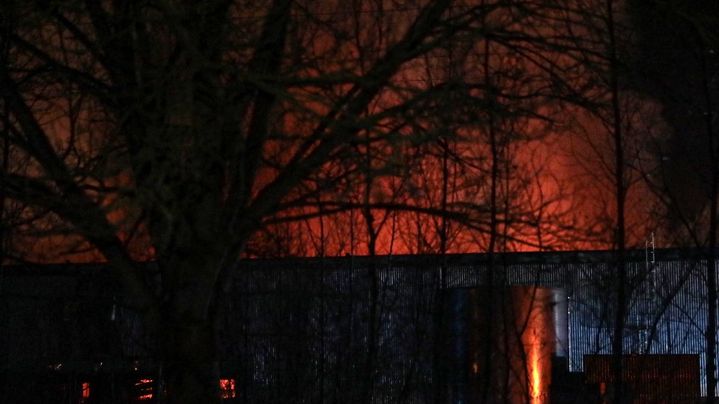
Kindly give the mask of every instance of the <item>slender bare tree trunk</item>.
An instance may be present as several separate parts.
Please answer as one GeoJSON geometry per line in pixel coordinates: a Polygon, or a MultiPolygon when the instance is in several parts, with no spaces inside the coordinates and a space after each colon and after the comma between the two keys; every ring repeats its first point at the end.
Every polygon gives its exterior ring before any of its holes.
{"type": "Polygon", "coordinates": [[[439,138],[439,145],[442,149],[441,167],[442,177],[441,210],[444,215],[441,219],[441,225],[439,233],[439,252],[442,258],[439,270],[439,280],[436,291],[436,300],[434,318],[435,329],[434,356],[434,377],[435,393],[434,402],[438,404],[446,402],[447,386],[448,381],[447,348],[445,339],[446,335],[446,324],[445,313],[447,304],[444,283],[446,267],[446,256],[448,244],[448,223],[446,218],[448,203],[449,175],[449,145],[446,138],[439,138]]]}
{"type": "MultiPolygon", "coordinates": [[[[369,290],[369,300],[367,330],[367,353],[363,378],[362,403],[370,404],[373,400],[374,382],[374,378],[376,363],[378,336],[378,320],[377,316],[379,308],[379,282],[375,260],[371,258],[368,270],[369,290]]],[[[372,159],[369,140],[366,144],[366,180],[364,192],[362,213],[364,217],[368,238],[368,255],[373,258],[376,256],[376,244],[378,235],[378,231],[375,227],[375,220],[370,206],[371,200],[371,192],[373,184],[372,177],[372,159]]]]}
{"type": "Polygon", "coordinates": [[[705,332],[706,354],[707,403],[715,403],[717,378],[716,371],[716,344],[717,322],[717,301],[716,258],[719,194],[719,168],[717,164],[717,158],[716,141],[714,137],[714,120],[713,105],[705,52],[706,46],[700,45],[702,80],[702,89],[705,106],[705,123],[711,172],[710,197],[710,220],[709,227],[707,268],[706,272],[707,282],[707,323],[705,332]]]}
{"type": "Polygon", "coordinates": [[[496,332],[493,322],[494,314],[497,310],[497,306],[501,301],[502,292],[498,289],[504,285],[496,283],[496,247],[498,236],[498,190],[500,178],[500,153],[495,124],[494,107],[493,103],[496,102],[490,71],[490,54],[491,48],[489,39],[485,38],[483,63],[485,89],[490,105],[488,112],[488,122],[487,129],[489,137],[491,161],[490,196],[490,237],[487,252],[488,260],[485,279],[486,291],[489,295],[485,309],[486,326],[484,332],[482,373],[480,391],[481,402],[486,403],[493,402],[493,372],[497,372],[493,362],[493,355],[496,332]]]}
{"type": "MultiPolygon", "coordinates": [[[[5,184],[1,175],[0,178],[0,266],[3,263],[9,246],[8,239],[7,222],[5,221],[6,215],[6,203],[5,184]]],[[[10,130],[9,111],[6,103],[3,104],[3,129],[4,133],[2,159],[3,172],[8,172],[9,165],[10,151],[9,135],[10,130]]]]}
{"type": "Polygon", "coordinates": [[[627,301],[626,296],[626,280],[625,251],[626,246],[625,233],[625,202],[626,192],[624,166],[624,150],[621,112],[620,107],[618,75],[618,64],[616,44],[616,29],[614,17],[614,0],[606,0],[607,28],[609,39],[608,55],[609,59],[609,81],[611,96],[611,114],[615,160],[614,171],[616,222],[614,239],[615,257],[615,291],[616,295],[615,304],[614,332],[612,338],[613,369],[615,386],[614,397],[614,402],[619,403],[626,402],[623,374],[623,343],[627,301]]]}

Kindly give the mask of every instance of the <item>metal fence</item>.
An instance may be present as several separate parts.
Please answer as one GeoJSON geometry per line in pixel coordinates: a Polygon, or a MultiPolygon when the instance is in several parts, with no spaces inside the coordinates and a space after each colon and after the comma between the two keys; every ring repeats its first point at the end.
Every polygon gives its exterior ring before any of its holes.
{"type": "MultiPolygon", "coordinates": [[[[448,327],[446,296],[459,288],[482,288],[489,268],[498,275],[495,287],[508,288],[519,285],[558,288],[566,298],[567,316],[566,365],[571,372],[583,372],[585,355],[610,354],[614,315],[613,254],[606,252],[568,252],[564,253],[515,253],[490,257],[483,254],[323,258],[242,261],[222,305],[220,339],[223,376],[236,380],[237,402],[258,403],[325,403],[370,401],[377,403],[428,403],[447,393],[447,375],[441,372],[448,327]]],[[[97,371],[121,376],[134,367],[151,369],[139,318],[119,305],[120,297],[101,266],[54,267],[4,269],[0,284],[0,365],[7,385],[11,374],[62,371],[83,375],[97,371]]],[[[695,250],[656,250],[656,262],[650,262],[642,250],[627,254],[629,306],[623,343],[626,354],[700,354],[701,393],[705,395],[706,260],[695,250]]]]}
{"type": "MultiPolygon", "coordinates": [[[[355,258],[247,262],[238,274],[227,305],[232,314],[225,316],[224,341],[225,351],[238,360],[238,380],[248,402],[277,402],[278,394],[288,394],[303,402],[353,402],[363,394],[368,356],[374,354],[371,372],[375,402],[431,402],[436,386],[435,339],[439,337],[436,314],[441,292],[464,287],[482,287],[489,266],[488,255],[355,258]],[[370,283],[372,269],[377,273],[377,316],[375,352],[370,353],[369,341],[370,283]]],[[[624,351],[628,354],[700,354],[702,395],[706,394],[705,381],[705,362],[706,292],[705,287],[706,261],[695,251],[660,250],[656,262],[647,261],[644,250],[630,253],[627,262],[629,305],[624,334],[624,351]]],[[[611,337],[613,330],[614,272],[613,254],[605,252],[573,253],[508,254],[496,257],[493,267],[506,285],[531,285],[562,289],[567,299],[568,371],[583,372],[585,355],[611,354],[611,337]]]]}

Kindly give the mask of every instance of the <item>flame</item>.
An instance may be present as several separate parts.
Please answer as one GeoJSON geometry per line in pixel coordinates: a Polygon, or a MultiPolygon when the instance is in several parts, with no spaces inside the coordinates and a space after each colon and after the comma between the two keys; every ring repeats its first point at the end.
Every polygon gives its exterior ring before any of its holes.
{"type": "Polygon", "coordinates": [[[542,387],[542,382],[541,365],[539,359],[539,352],[538,344],[532,344],[530,352],[531,354],[529,360],[531,381],[530,379],[530,389],[531,403],[541,403],[542,387]]]}
{"type": "Polygon", "coordinates": [[[517,296],[521,296],[525,306],[519,311],[524,312],[518,317],[522,320],[521,325],[523,329],[522,338],[524,353],[522,366],[524,367],[524,379],[520,382],[522,386],[521,396],[516,398],[522,402],[528,402],[534,404],[543,404],[549,402],[549,386],[551,382],[551,361],[552,349],[555,339],[552,324],[552,313],[548,306],[551,301],[551,294],[548,289],[530,287],[525,289],[515,288],[517,296]]]}

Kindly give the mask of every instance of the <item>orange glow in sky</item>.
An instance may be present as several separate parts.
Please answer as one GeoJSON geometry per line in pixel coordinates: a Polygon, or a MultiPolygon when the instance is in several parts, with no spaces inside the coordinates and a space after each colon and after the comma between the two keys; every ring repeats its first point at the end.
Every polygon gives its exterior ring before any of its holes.
{"type": "MultiPolygon", "coordinates": [[[[572,108],[561,111],[582,127],[588,136],[567,124],[549,125],[542,119],[520,115],[499,119],[501,156],[491,157],[485,118],[452,127],[451,136],[441,142],[426,142],[425,136],[446,130],[432,118],[414,118],[411,126],[383,118],[372,124],[372,136],[397,132],[398,138],[362,151],[367,154],[369,167],[380,173],[396,171],[393,178],[373,178],[368,185],[350,175],[346,188],[325,196],[321,185],[333,183],[344,171],[353,172],[351,165],[360,163],[338,158],[317,169],[316,178],[296,190],[313,196],[312,186],[323,199],[349,204],[363,203],[363,185],[371,188],[369,203],[417,208],[388,214],[380,208],[371,211],[372,223],[365,223],[360,208],[324,217],[320,227],[319,219],[306,219],[285,229],[268,224],[269,242],[253,240],[257,256],[336,256],[370,254],[367,227],[372,227],[377,255],[402,254],[485,252],[489,247],[489,233],[499,233],[501,241],[495,251],[530,251],[610,248],[613,238],[612,193],[606,188],[612,172],[604,172],[609,140],[599,119],[586,112],[572,108]],[[490,165],[500,160],[498,218],[488,217],[490,165]],[[444,202],[446,210],[457,213],[447,226],[437,215],[444,202]],[[447,178],[443,178],[443,153],[453,156],[448,164],[447,178]],[[497,230],[487,227],[496,218],[499,224],[497,230]]],[[[357,20],[352,23],[326,22],[340,31],[321,26],[296,33],[315,61],[293,74],[309,80],[333,72],[362,71],[405,33],[419,7],[375,17],[371,6],[359,1],[360,10],[347,9],[346,16],[357,20]],[[375,45],[380,52],[362,52],[362,47],[375,45]],[[347,39],[336,36],[346,28],[347,39]],[[381,41],[371,33],[382,32],[381,41]]],[[[253,187],[255,194],[277,176],[315,127],[319,118],[334,109],[333,98],[320,96],[325,91],[311,85],[289,89],[288,98],[303,108],[278,107],[277,131],[290,136],[270,139],[260,152],[269,163],[260,165],[253,187]]],[[[14,249],[23,253],[26,260],[38,262],[98,262],[104,258],[79,235],[69,235],[63,226],[55,233],[26,228],[26,236],[13,235],[14,249]]],[[[442,82],[450,67],[438,53],[407,62],[391,79],[392,85],[379,92],[366,113],[374,117],[403,104],[409,94],[442,82]]],[[[156,258],[141,208],[115,192],[88,191],[88,195],[102,206],[132,258],[141,262],[156,258]]],[[[47,108],[63,119],[47,119],[44,128],[63,151],[76,142],[80,152],[92,156],[95,137],[76,139],[70,136],[76,123],[64,112],[69,106],[58,100],[47,108]]],[[[627,194],[628,243],[641,246],[653,223],[646,215],[653,211],[639,185],[627,194]]],[[[508,68],[531,75],[538,73],[532,63],[526,65],[514,50],[496,46],[486,67],[501,78],[508,68]]],[[[458,66],[471,84],[483,76],[476,60],[485,54],[480,42],[458,66]]],[[[132,190],[136,184],[121,164],[103,177],[105,187],[132,190]]],[[[82,125],[92,122],[88,134],[103,133],[108,129],[91,118],[92,109],[82,110],[79,121],[82,125]]],[[[326,17],[323,10],[335,2],[318,2],[307,9],[308,15],[317,12],[319,21],[326,17]]],[[[314,207],[289,208],[286,216],[312,215],[314,207]]],[[[563,55],[546,54],[559,65],[575,63],[563,55]]],[[[257,14],[263,5],[246,10],[232,10],[240,17],[257,14]]],[[[500,6],[491,15],[498,23],[508,17],[500,6]]],[[[332,94],[349,93],[351,84],[337,84],[332,94]]],[[[544,85],[527,81],[523,93],[544,85]]],[[[552,108],[540,107],[536,114],[552,116],[552,108]]],[[[648,115],[657,113],[645,102],[648,115]]],[[[30,175],[42,175],[38,165],[30,175]]],[[[629,183],[637,183],[638,178],[628,178],[629,183]]],[[[464,5],[451,12],[463,12],[464,5]]],[[[90,179],[87,187],[97,187],[90,179]]],[[[289,200],[299,196],[290,192],[289,200]]]]}

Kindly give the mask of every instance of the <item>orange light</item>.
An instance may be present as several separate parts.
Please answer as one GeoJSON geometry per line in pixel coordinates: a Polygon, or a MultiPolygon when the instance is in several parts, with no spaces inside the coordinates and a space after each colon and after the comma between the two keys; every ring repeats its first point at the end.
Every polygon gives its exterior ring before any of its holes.
{"type": "Polygon", "coordinates": [[[541,370],[539,360],[539,354],[538,349],[536,344],[531,347],[531,356],[530,360],[531,374],[531,393],[532,403],[537,403],[541,402],[540,397],[542,392],[541,385],[541,370]]]}
{"type": "Polygon", "coordinates": [[[235,379],[232,378],[228,379],[220,379],[219,386],[220,384],[221,398],[224,399],[229,399],[236,398],[236,384],[235,379]]]}
{"type": "Polygon", "coordinates": [[[139,400],[153,400],[153,379],[147,378],[145,379],[140,379],[135,385],[136,389],[138,390],[140,394],[137,398],[139,400]]]}
{"type": "Polygon", "coordinates": [[[516,295],[522,297],[524,306],[520,309],[520,316],[522,331],[522,341],[524,352],[523,359],[524,374],[519,382],[522,386],[521,393],[524,401],[528,401],[532,404],[544,404],[549,402],[549,388],[551,381],[551,351],[555,339],[552,324],[551,311],[547,309],[551,296],[546,289],[529,288],[516,289],[516,295]]]}
{"type": "Polygon", "coordinates": [[[89,399],[91,390],[90,389],[90,383],[88,382],[83,382],[81,385],[81,395],[82,401],[80,402],[85,402],[85,400],[89,399]]]}

